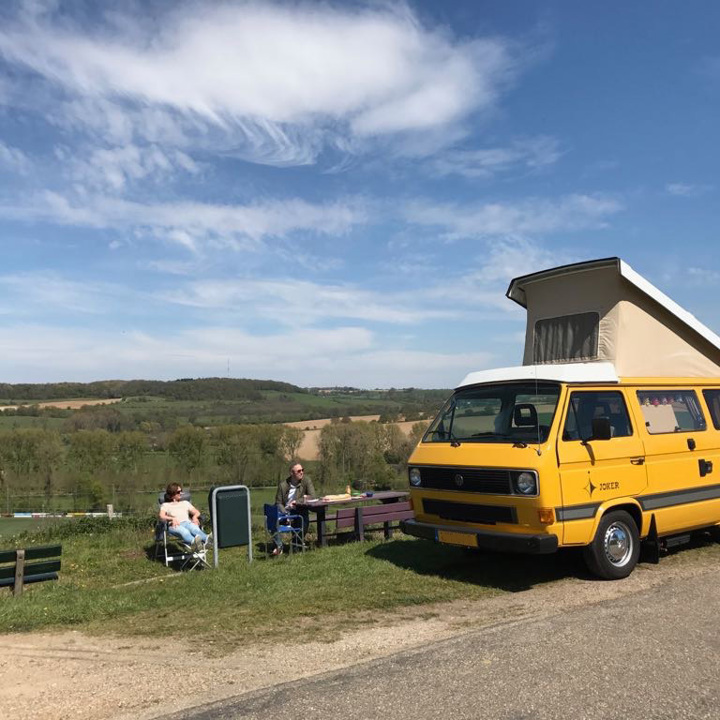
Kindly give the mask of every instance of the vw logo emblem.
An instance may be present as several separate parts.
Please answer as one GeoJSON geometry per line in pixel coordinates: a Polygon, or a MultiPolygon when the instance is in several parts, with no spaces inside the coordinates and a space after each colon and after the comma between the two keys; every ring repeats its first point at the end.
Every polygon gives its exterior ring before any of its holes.
{"type": "Polygon", "coordinates": [[[460,474],[456,474],[454,477],[454,482],[457,487],[462,487],[464,482],[464,477],[460,474]]]}

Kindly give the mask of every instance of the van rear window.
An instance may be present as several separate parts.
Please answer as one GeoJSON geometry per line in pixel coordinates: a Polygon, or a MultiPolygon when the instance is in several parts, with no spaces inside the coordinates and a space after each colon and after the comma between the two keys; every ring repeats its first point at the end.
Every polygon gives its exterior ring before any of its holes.
{"type": "Polygon", "coordinates": [[[695,392],[690,390],[681,390],[664,389],[649,391],[638,391],[637,396],[647,429],[650,434],[658,434],[693,431],[706,429],[706,423],[695,392]]]}

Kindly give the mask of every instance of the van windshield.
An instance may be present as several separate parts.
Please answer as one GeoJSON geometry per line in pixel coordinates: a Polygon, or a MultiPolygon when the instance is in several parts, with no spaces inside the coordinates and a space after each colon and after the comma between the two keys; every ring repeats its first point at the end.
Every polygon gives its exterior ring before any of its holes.
{"type": "Polygon", "coordinates": [[[430,426],[422,442],[475,442],[540,443],[546,441],[557,406],[561,386],[555,383],[527,381],[529,382],[477,386],[456,391],[447,402],[430,426]]]}

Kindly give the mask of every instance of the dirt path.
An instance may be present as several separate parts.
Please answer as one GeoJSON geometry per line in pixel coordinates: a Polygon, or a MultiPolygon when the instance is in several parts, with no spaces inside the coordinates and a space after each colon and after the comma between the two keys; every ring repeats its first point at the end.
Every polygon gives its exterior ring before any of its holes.
{"type": "Polygon", "coordinates": [[[372,618],[373,623],[354,623],[338,641],[285,646],[280,655],[275,647],[251,645],[221,657],[208,657],[193,647],[191,641],[147,641],[117,637],[89,637],[78,632],[0,636],[0,717],[16,720],[58,720],[70,717],[79,719],[148,720],[167,713],[256,690],[273,684],[345,667],[485,627],[562,613],[576,607],[590,605],[641,592],[678,577],[692,577],[700,573],[718,572],[715,556],[689,551],[663,559],[659,565],[641,564],[630,578],[616,582],[604,582],[571,577],[522,592],[471,602],[458,602],[422,607],[372,618]]]}
{"type": "Polygon", "coordinates": [[[21,407],[36,406],[40,408],[55,407],[65,409],[78,409],[84,406],[90,406],[110,404],[121,402],[121,399],[89,399],[87,400],[70,400],[41,402],[37,403],[33,402],[29,402],[23,405],[0,405],[0,410],[17,409],[21,407]]]}

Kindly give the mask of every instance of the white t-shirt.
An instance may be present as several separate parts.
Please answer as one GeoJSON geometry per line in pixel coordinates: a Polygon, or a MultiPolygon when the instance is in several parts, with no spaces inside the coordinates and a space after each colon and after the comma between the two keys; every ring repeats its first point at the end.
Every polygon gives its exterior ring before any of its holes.
{"type": "Polygon", "coordinates": [[[287,504],[289,505],[292,501],[296,499],[296,496],[301,485],[294,485],[290,483],[288,495],[288,499],[287,504]]]}
{"type": "Polygon", "coordinates": [[[192,505],[189,501],[183,500],[185,501],[173,502],[166,502],[161,505],[161,510],[179,522],[190,521],[190,509],[194,507],[192,505]]]}

